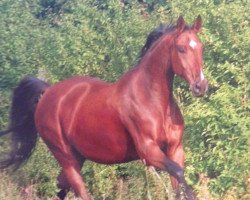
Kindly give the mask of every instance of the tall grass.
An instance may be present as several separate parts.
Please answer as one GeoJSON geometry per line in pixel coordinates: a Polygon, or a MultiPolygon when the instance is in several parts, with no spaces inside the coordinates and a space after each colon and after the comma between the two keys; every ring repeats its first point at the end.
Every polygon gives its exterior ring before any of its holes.
{"type": "Polygon", "coordinates": [[[39,199],[34,195],[32,184],[30,187],[24,188],[19,187],[7,173],[1,172],[0,175],[0,200],[20,200],[24,199],[28,200],[32,200],[39,199]]]}
{"type": "MultiPolygon", "coordinates": [[[[158,173],[150,168],[145,171],[145,175],[140,178],[120,179],[113,182],[113,186],[108,187],[113,187],[110,191],[100,192],[102,187],[106,187],[105,185],[101,185],[96,182],[92,189],[92,195],[93,200],[164,200],[162,199],[174,200],[174,196],[169,182],[167,176],[158,173]],[[115,193],[112,198],[110,192],[115,193]],[[100,194],[93,194],[96,192],[100,194]]],[[[56,190],[54,196],[39,195],[39,183],[35,184],[31,182],[25,185],[21,185],[22,180],[16,180],[16,175],[14,177],[6,172],[0,172],[0,200],[56,200],[56,190]]],[[[209,192],[207,185],[209,180],[204,177],[202,177],[200,186],[195,189],[198,194],[198,200],[250,200],[250,184],[248,184],[247,193],[240,197],[236,195],[237,191],[233,189],[229,191],[222,197],[216,196],[212,196],[209,192]]],[[[77,200],[72,191],[70,192],[66,200],[77,200]]],[[[27,179],[26,174],[23,174],[24,179],[27,179]]]]}

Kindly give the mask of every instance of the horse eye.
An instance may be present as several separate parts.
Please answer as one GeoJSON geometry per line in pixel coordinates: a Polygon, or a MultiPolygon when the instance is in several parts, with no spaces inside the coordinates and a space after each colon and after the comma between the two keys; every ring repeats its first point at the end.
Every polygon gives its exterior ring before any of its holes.
{"type": "Polygon", "coordinates": [[[183,46],[177,46],[177,50],[181,53],[185,53],[186,52],[186,48],[183,46]]]}

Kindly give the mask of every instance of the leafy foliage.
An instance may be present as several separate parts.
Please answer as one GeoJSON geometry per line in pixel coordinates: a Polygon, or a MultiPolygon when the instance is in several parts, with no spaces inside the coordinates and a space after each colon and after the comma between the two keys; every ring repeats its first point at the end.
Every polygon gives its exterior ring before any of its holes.
{"type": "MultiPolygon", "coordinates": [[[[249,193],[250,157],[249,153],[250,119],[249,95],[250,91],[249,81],[250,73],[250,36],[249,21],[250,6],[247,1],[198,0],[186,1],[124,1],[104,0],[98,1],[84,0],[80,1],[44,0],[29,0],[23,1],[1,0],[0,5],[0,126],[1,130],[7,125],[10,91],[23,76],[29,74],[43,78],[52,83],[65,78],[76,75],[84,75],[95,76],[110,81],[114,81],[130,67],[137,63],[138,55],[148,33],[161,23],[169,23],[182,14],[187,21],[191,22],[198,14],[202,15],[204,26],[200,36],[204,45],[204,68],[206,76],[209,80],[210,88],[206,97],[202,99],[196,99],[192,98],[185,83],[177,78],[175,82],[175,96],[183,111],[186,122],[185,148],[187,153],[186,172],[189,183],[195,187],[198,193],[202,193],[201,189],[204,184],[201,177],[204,175],[208,181],[207,185],[211,194],[220,199],[233,191],[235,199],[246,198],[249,193]]],[[[165,199],[169,194],[168,179],[165,173],[160,174],[161,181],[156,174],[146,169],[138,162],[130,164],[109,166],[102,166],[88,162],[83,169],[83,173],[91,192],[95,199],[123,199],[125,195],[129,199],[165,199]]],[[[12,176],[16,183],[22,187],[34,182],[38,194],[45,197],[52,197],[57,189],[55,180],[59,170],[57,165],[44,146],[41,141],[31,160],[12,176]],[[23,173],[27,174],[22,180],[18,182],[23,173]]],[[[0,152],[6,152],[8,144],[8,137],[0,140],[0,152]]]]}

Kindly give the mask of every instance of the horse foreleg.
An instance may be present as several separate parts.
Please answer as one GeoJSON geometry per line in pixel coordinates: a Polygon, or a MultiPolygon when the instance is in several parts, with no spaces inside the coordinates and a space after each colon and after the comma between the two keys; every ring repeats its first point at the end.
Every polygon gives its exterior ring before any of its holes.
{"type": "MultiPolygon", "coordinates": [[[[187,185],[185,181],[183,183],[179,183],[179,182],[175,177],[170,175],[170,177],[172,186],[176,193],[176,199],[180,199],[180,193],[182,189],[181,187],[183,187],[184,191],[184,194],[188,200],[192,200],[196,199],[196,198],[192,191],[187,185]]],[[[167,151],[167,155],[172,161],[176,163],[184,170],[184,152],[182,144],[179,144],[181,145],[169,147],[167,151]]]]}
{"type": "MultiPolygon", "coordinates": [[[[167,152],[166,154],[168,158],[177,163],[182,169],[183,171],[184,167],[184,153],[182,145],[177,146],[179,147],[168,147],[167,152]]],[[[179,183],[177,179],[173,176],[172,177],[170,173],[170,176],[171,182],[173,189],[177,191],[179,188],[179,183]]]]}
{"type": "Polygon", "coordinates": [[[166,156],[159,146],[155,141],[151,140],[152,141],[148,141],[143,144],[141,142],[140,147],[139,149],[138,147],[138,153],[141,159],[145,160],[146,164],[162,170],[166,171],[177,179],[179,183],[183,183],[185,182],[184,178],[183,169],[179,164],[173,161],[166,156]]]}
{"type": "Polygon", "coordinates": [[[184,192],[186,195],[186,199],[189,200],[195,200],[195,198],[191,191],[187,185],[184,176],[183,163],[179,164],[177,158],[178,158],[178,154],[174,154],[175,156],[170,157],[165,154],[156,142],[151,140],[152,141],[148,141],[143,144],[141,142],[140,146],[140,150],[139,148],[138,151],[140,158],[145,160],[147,165],[149,165],[153,166],[157,168],[168,172],[172,178],[173,189],[174,188],[178,188],[177,191],[179,191],[179,186],[183,186],[184,188],[184,192]]]}

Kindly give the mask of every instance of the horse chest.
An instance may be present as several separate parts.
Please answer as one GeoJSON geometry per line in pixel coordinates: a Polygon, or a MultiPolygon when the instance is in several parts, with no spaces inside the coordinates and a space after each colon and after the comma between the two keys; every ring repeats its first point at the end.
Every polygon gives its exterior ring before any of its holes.
{"type": "Polygon", "coordinates": [[[166,116],[165,121],[165,131],[166,143],[169,145],[175,145],[179,144],[182,139],[183,135],[184,127],[184,121],[182,116],[178,108],[175,112],[172,112],[172,114],[166,116]]]}

